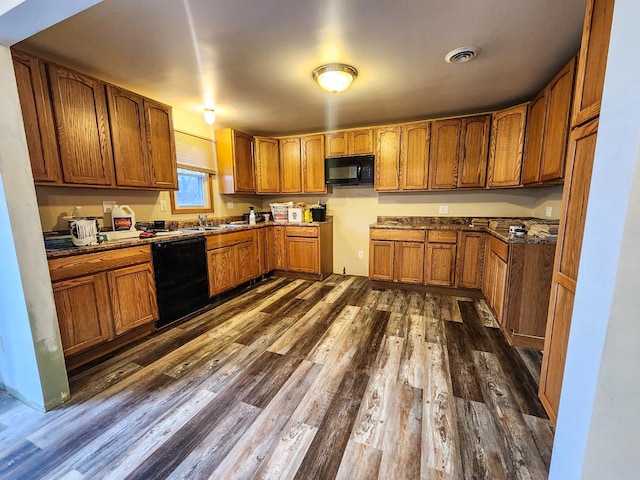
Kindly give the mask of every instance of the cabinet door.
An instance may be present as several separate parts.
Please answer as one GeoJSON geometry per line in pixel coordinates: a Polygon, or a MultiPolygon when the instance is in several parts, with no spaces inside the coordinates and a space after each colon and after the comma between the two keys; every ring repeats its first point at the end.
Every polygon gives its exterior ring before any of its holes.
{"type": "Polygon", "coordinates": [[[63,177],[66,183],[110,186],[114,185],[113,160],[104,85],[101,81],[54,65],[48,66],[53,104],[54,116],[61,158],[63,177]]]}
{"type": "Polygon", "coordinates": [[[373,129],[361,129],[355,130],[348,131],[348,139],[347,143],[348,149],[348,154],[352,155],[371,154],[374,152],[374,138],[373,129]]]}
{"type": "Polygon", "coordinates": [[[434,121],[432,125],[432,139],[429,163],[429,189],[447,189],[456,188],[457,184],[458,168],[460,145],[460,139],[461,119],[449,119],[447,120],[434,121]]]}
{"type": "Polygon", "coordinates": [[[395,242],[395,255],[396,261],[395,280],[400,282],[421,284],[423,283],[425,247],[424,243],[410,242],[395,242]]]}
{"type": "Polygon", "coordinates": [[[274,227],[266,227],[257,231],[258,252],[259,260],[259,274],[262,275],[266,274],[274,270],[275,266],[274,259],[275,248],[274,241],[274,227]]]}
{"type": "Polygon", "coordinates": [[[37,182],[59,182],[61,177],[60,168],[60,162],[48,86],[46,76],[45,66],[37,59],[21,52],[12,51],[13,64],[23,119],[33,178],[37,182]]]}
{"type": "Polygon", "coordinates": [[[287,236],[285,239],[286,245],[286,256],[287,266],[286,270],[295,272],[312,273],[320,273],[319,242],[318,238],[292,237],[287,236]]]}
{"type": "Polygon", "coordinates": [[[527,104],[523,104],[494,113],[493,119],[488,168],[487,186],[490,188],[495,187],[511,187],[520,185],[522,160],[527,109],[527,104]]]}
{"type": "Polygon", "coordinates": [[[214,249],[207,252],[208,264],[209,295],[213,296],[231,289],[236,286],[236,280],[235,276],[236,272],[233,247],[229,246],[214,249]]]}
{"type": "Polygon", "coordinates": [[[118,269],[108,272],[108,277],[115,331],[117,336],[137,327],[158,320],[158,311],[154,276],[151,264],[146,263],[118,269]]]}
{"type": "Polygon", "coordinates": [[[293,137],[289,138],[283,138],[279,140],[280,162],[280,192],[285,193],[302,193],[302,169],[301,152],[300,137],[293,137]]]}
{"type": "Polygon", "coordinates": [[[238,285],[250,281],[258,276],[256,272],[257,268],[256,247],[255,242],[251,241],[238,244],[233,246],[235,259],[236,277],[236,284],[238,285]]]}
{"type": "Polygon", "coordinates": [[[394,270],[395,248],[393,241],[380,241],[374,240],[370,242],[369,275],[370,279],[385,281],[394,281],[394,270]]]}
{"type": "Polygon", "coordinates": [[[425,283],[432,285],[453,286],[455,281],[456,244],[427,243],[425,283]]]}
{"type": "Polygon", "coordinates": [[[388,127],[377,128],[375,132],[376,142],[375,165],[375,190],[379,191],[398,190],[398,175],[400,159],[400,126],[388,127]]]}
{"type": "Polygon", "coordinates": [[[303,175],[303,191],[306,193],[326,193],[324,165],[325,153],[325,146],[324,144],[325,136],[321,134],[311,135],[301,137],[301,148],[303,175]]]}
{"type": "Polygon", "coordinates": [[[348,136],[346,131],[339,132],[330,132],[325,135],[325,139],[326,157],[342,156],[348,154],[347,137],[348,136]]]}
{"type": "Polygon", "coordinates": [[[553,78],[548,87],[548,102],[546,126],[544,137],[544,149],[542,153],[540,180],[545,181],[563,179],[570,120],[570,111],[573,91],[575,58],[573,59],[553,78]]]}
{"type": "Polygon", "coordinates": [[[402,140],[400,178],[400,190],[423,190],[427,188],[428,184],[428,169],[431,129],[431,122],[421,122],[419,123],[402,125],[402,140]]]}
{"type": "Polygon", "coordinates": [[[483,263],[485,247],[485,234],[477,232],[460,232],[456,263],[456,286],[464,288],[478,289],[482,286],[483,263]]]}
{"type": "Polygon", "coordinates": [[[492,255],[490,245],[491,243],[487,237],[485,249],[485,262],[482,281],[482,292],[486,299],[489,305],[492,305],[494,300],[495,282],[495,255],[492,255]]]}
{"type": "Polygon", "coordinates": [[[286,270],[286,261],[285,238],[285,230],[284,226],[273,226],[274,244],[274,265],[275,269],[280,270],[286,270]]]}
{"type": "Polygon", "coordinates": [[[461,138],[457,188],[484,188],[486,184],[486,177],[491,118],[490,114],[478,116],[463,118],[461,125],[461,138]]]}
{"type": "Polygon", "coordinates": [[[495,272],[495,279],[492,305],[496,313],[497,318],[504,329],[506,326],[507,318],[504,314],[506,298],[507,282],[507,263],[493,253],[491,254],[495,256],[494,262],[495,272]]]}
{"type": "Polygon", "coordinates": [[[53,290],[62,344],[65,356],[69,356],[113,338],[113,329],[106,274],[102,273],[53,283],[53,290]]]}
{"type": "Polygon", "coordinates": [[[563,192],[563,202],[551,289],[551,295],[547,320],[539,395],[551,419],[555,422],[557,414],[570,325],[581,251],[596,143],[598,123],[597,119],[571,131],[568,148],[567,175],[563,192]]]}
{"type": "Polygon", "coordinates": [[[170,106],[148,99],[144,99],[146,133],[151,169],[152,186],[163,189],[177,189],[177,170],[175,140],[172,119],[172,111],[170,106]]]}
{"type": "Polygon", "coordinates": [[[247,134],[233,130],[233,168],[234,192],[222,192],[225,193],[256,193],[253,153],[253,137],[247,134]]]}
{"type": "Polygon", "coordinates": [[[573,102],[572,121],[572,128],[580,125],[598,116],[600,109],[609,43],[614,4],[614,0],[588,0],[584,22],[582,40],[576,74],[576,85],[573,102]]]}
{"type": "Polygon", "coordinates": [[[530,184],[539,182],[545,132],[545,123],[547,111],[547,88],[544,88],[530,103],[527,120],[526,132],[525,149],[523,158],[522,179],[522,184],[530,184]]]}
{"type": "Polygon", "coordinates": [[[280,191],[279,178],[279,163],[278,140],[270,138],[255,137],[255,144],[256,178],[256,193],[277,193],[280,191]]]}
{"type": "Polygon", "coordinates": [[[146,133],[144,105],[142,96],[136,94],[112,85],[107,85],[107,95],[116,181],[119,186],[144,187],[151,186],[151,175],[146,133]]]}

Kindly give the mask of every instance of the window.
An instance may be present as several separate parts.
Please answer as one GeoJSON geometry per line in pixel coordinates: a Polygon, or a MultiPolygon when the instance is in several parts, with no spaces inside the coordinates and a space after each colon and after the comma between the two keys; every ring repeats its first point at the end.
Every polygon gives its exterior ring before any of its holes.
{"type": "Polygon", "coordinates": [[[172,213],[213,213],[213,193],[212,176],[214,172],[214,155],[215,147],[214,143],[207,139],[176,131],[175,134],[177,162],[178,190],[172,193],[171,198],[172,213]]]}

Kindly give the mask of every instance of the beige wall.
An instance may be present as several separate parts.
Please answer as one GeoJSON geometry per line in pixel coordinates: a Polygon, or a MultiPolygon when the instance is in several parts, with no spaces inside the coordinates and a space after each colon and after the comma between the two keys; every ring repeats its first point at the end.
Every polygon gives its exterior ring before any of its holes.
{"type": "Polygon", "coordinates": [[[547,205],[552,207],[552,218],[558,218],[561,201],[562,186],[531,189],[480,191],[426,192],[412,194],[377,193],[370,187],[344,187],[334,188],[332,194],[321,196],[277,196],[264,198],[262,208],[267,211],[271,202],[297,201],[309,203],[314,203],[319,200],[327,204],[327,212],[334,217],[334,272],[340,273],[345,269],[348,274],[368,276],[368,259],[369,225],[376,222],[377,216],[488,216],[538,217],[544,218],[547,205]],[[439,214],[439,206],[448,206],[449,211],[448,215],[439,214]],[[358,252],[363,251],[363,258],[359,259],[358,252]]]}
{"type": "MultiPolygon", "coordinates": [[[[42,229],[48,231],[68,228],[62,217],[70,214],[74,206],[82,206],[86,215],[93,216],[103,216],[102,201],[114,201],[119,205],[129,205],[135,212],[137,221],[193,219],[193,214],[172,215],[170,201],[170,192],[162,192],[68,187],[55,187],[37,186],[36,190],[42,229]],[[161,210],[161,201],[166,202],[166,211],[161,210]]],[[[220,195],[214,178],[214,217],[220,217],[238,215],[248,211],[250,206],[257,206],[261,205],[261,198],[254,196],[238,196],[220,195]],[[229,202],[233,202],[233,206],[229,208],[229,202]]],[[[201,117],[174,109],[173,114],[174,129],[213,140],[214,126],[207,125],[201,117]]]]}

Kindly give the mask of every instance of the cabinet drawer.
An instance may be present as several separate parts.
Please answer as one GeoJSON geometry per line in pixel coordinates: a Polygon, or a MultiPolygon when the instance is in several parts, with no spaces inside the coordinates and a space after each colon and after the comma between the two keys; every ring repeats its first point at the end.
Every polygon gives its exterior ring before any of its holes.
{"type": "Polygon", "coordinates": [[[247,230],[249,231],[244,231],[229,233],[224,233],[206,236],[207,246],[207,250],[211,250],[211,249],[234,245],[248,241],[253,241],[255,238],[255,230],[247,230]]]}
{"type": "Polygon", "coordinates": [[[503,260],[508,262],[508,251],[509,247],[508,244],[494,237],[491,237],[491,250],[503,260]]]}
{"type": "Polygon", "coordinates": [[[433,243],[457,243],[457,231],[447,230],[449,231],[432,230],[427,232],[428,242],[433,243]]]}
{"type": "Polygon", "coordinates": [[[87,254],[83,254],[67,257],[50,259],[48,263],[52,282],[127,266],[148,262],[152,261],[150,245],[144,246],[132,247],[87,254]]]}
{"type": "Polygon", "coordinates": [[[318,227],[303,227],[285,226],[285,237],[300,237],[317,238],[319,231],[318,227]]]}
{"type": "Polygon", "coordinates": [[[370,229],[370,236],[371,240],[386,240],[412,242],[424,242],[425,238],[425,234],[424,230],[393,229],[370,229]]]}

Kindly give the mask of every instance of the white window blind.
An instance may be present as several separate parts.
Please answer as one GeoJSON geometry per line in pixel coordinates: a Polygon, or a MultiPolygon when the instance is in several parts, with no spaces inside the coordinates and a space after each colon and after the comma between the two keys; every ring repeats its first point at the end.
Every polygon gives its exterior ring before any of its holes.
{"type": "Polygon", "coordinates": [[[179,131],[175,131],[176,154],[178,166],[197,170],[213,174],[217,173],[216,168],[215,142],[202,137],[196,136],[179,131]]]}

